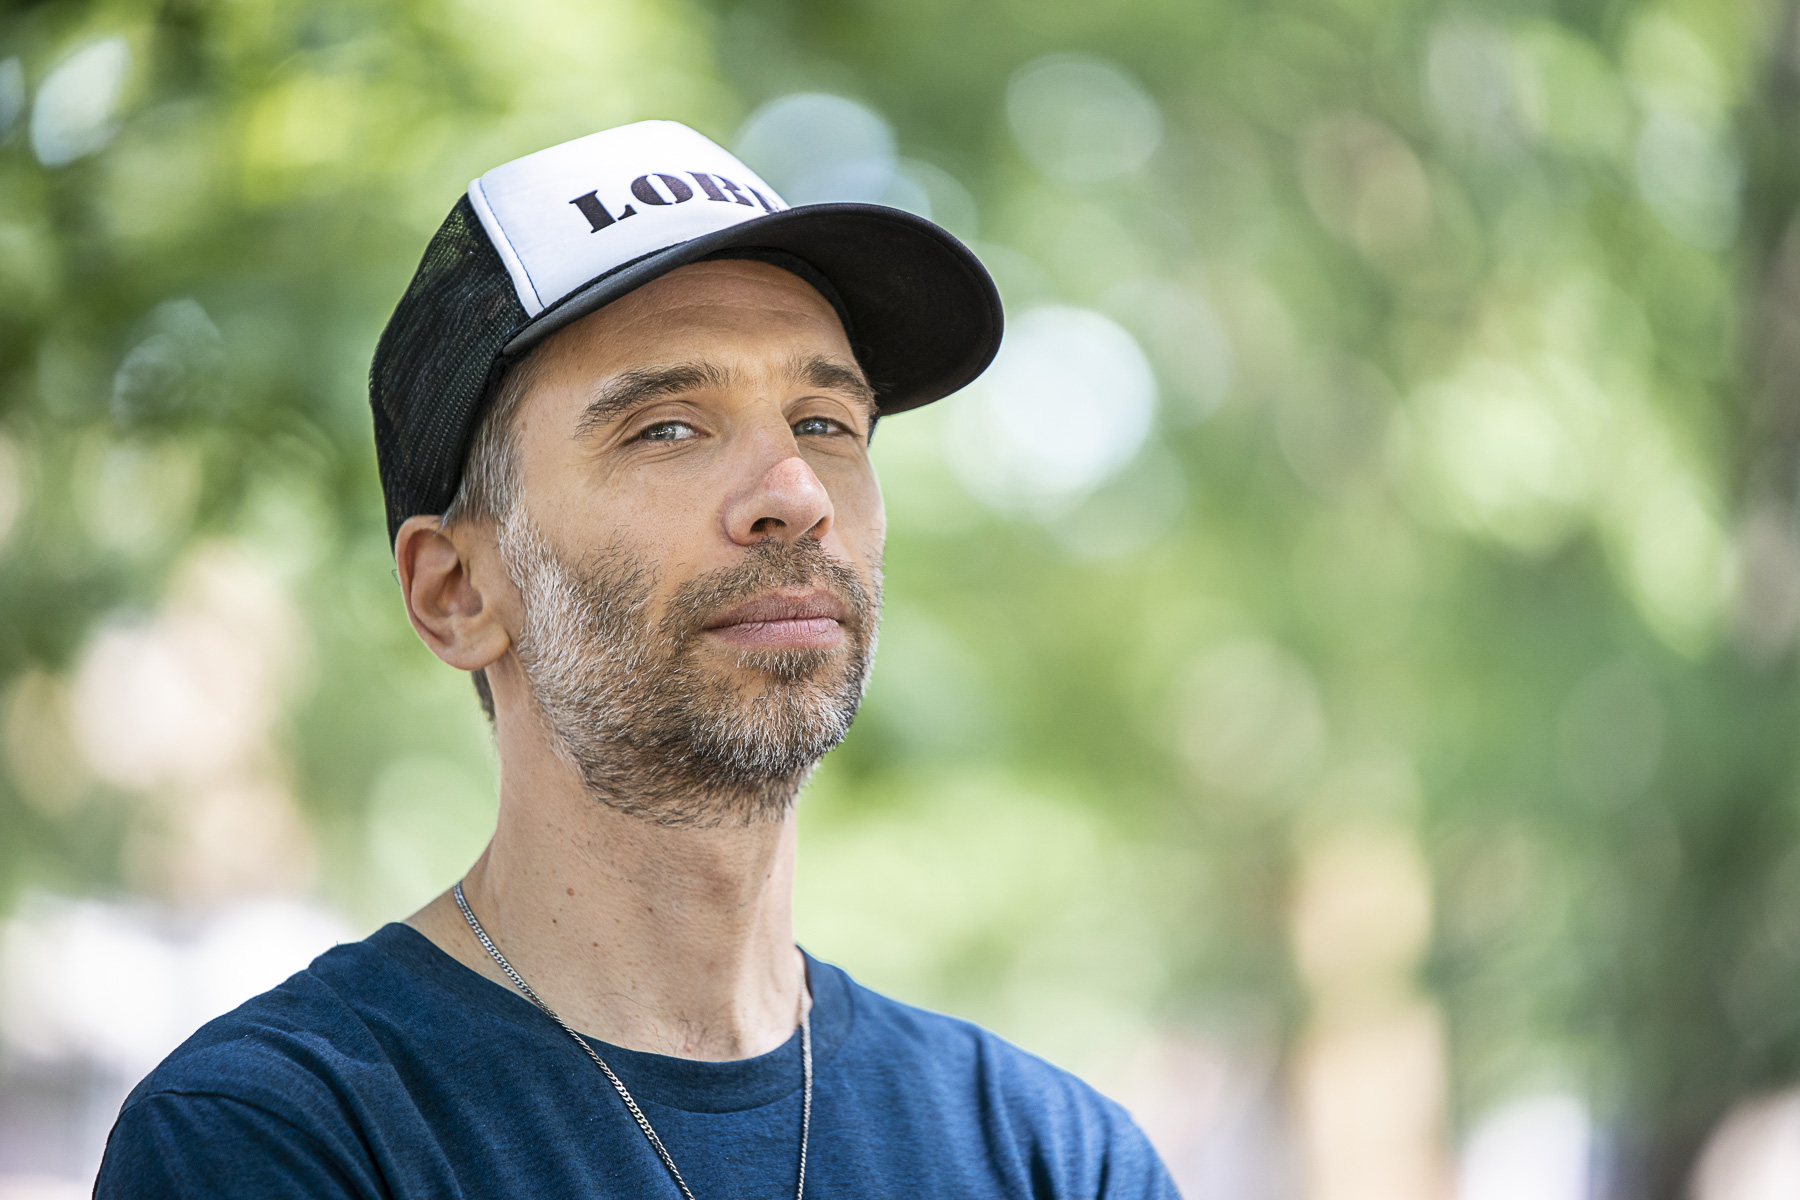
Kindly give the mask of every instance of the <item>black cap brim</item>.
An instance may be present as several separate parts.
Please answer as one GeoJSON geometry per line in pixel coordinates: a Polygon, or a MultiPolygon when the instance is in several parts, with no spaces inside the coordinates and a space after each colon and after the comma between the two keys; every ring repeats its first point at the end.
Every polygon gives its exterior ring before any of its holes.
{"type": "Polygon", "coordinates": [[[837,203],[798,206],[691,240],[627,263],[591,281],[516,330],[504,345],[503,357],[516,360],[549,336],[616,299],[677,268],[734,249],[766,248],[794,255],[812,266],[834,286],[850,319],[855,347],[884,415],[919,407],[955,392],[976,378],[997,353],[1003,329],[1002,305],[992,279],[971,250],[932,222],[901,210],[871,204],[837,203]]]}

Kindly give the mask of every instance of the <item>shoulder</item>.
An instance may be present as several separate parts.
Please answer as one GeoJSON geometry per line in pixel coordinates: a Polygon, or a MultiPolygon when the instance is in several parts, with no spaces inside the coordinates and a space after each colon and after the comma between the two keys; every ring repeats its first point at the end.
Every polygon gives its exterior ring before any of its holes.
{"type": "Polygon", "coordinates": [[[96,1194],[146,1196],[266,1195],[329,1196],[371,1194],[372,1168],[361,1142],[359,1112],[398,1084],[374,1027],[405,989],[405,969],[381,948],[381,935],[334,948],[278,986],[204,1026],[166,1058],[128,1096],[109,1139],[96,1194]]]}
{"type": "Polygon", "coordinates": [[[345,1131],[306,1125],[251,1101],[213,1092],[161,1090],[134,1096],[113,1127],[93,1190],[97,1200],[128,1197],[138,1200],[248,1196],[323,1200],[380,1194],[375,1170],[345,1131]]]}
{"type": "Polygon", "coordinates": [[[925,1094],[934,1112],[966,1114],[982,1131],[987,1153],[1011,1161],[1022,1177],[1046,1176],[1064,1181],[1057,1194],[1175,1196],[1164,1166],[1127,1110],[1081,1079],[972,1022],[906,1004],[854,983],[844,976],[854,1011],[854,1032],[846,1044],[847,1070],[883,1078],[899,1093],[925,1094]]]}
{"type": "Polygon", "coordinates": [[[898,1001],[847,979],[853,1008],[858,1043],[879,1045],[897,1068],[941,1072],[944,1067],[965,1082],[1017,1102],[1028,1102],[1052,1111],[1083,1110],[1123,1115],[1123,1109],[1081,1079],[972,1022],[898,1001]]]}
{"type": "Polygon", "coordinates": [[[336,946],[281,984],[205,1025],[176,1049],[134,1089],[124,1104],[125,1113],[151,1097],[188,1095],[229,1098],[292,1120],[307,1117],[309,1109],[341,1107],[337,1099],[350,1081],[382,1066],[378,1040],[369,1026],[404,983],[404,970],[381,947],[382,932],[368,940],[336,946]]]}

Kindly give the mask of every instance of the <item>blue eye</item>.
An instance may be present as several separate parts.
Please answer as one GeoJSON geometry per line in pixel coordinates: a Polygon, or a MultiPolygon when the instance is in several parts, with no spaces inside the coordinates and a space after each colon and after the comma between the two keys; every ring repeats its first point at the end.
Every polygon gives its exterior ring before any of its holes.
{"type": "Polygon", "coordinates": [[[638,435],[641,440],[652,441],[665,441],[684,440],[695,436],[693,428],[684,421],[663,421],[648,427],[638,435]]]}
{"type": "Polygon", "coordinates": [[[793,429],[797,435],[808,436],[830,435],[839,431],[836,423],[828,419],[820,417],[803,418],[794,424],[793,429]]]}

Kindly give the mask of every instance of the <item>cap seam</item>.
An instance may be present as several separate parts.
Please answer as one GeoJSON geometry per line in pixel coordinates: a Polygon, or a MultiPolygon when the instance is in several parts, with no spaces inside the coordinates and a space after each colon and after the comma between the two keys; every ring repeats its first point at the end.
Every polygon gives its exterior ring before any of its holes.
{"type": "Polygon", "coordinates": [[[528,316],[541,315],[547,308],[528,267],[511,242],[509,236],[488,202],[483,179],[479,177],[471,182],[469,195],[479,221],[502,260],[514,282],[516,292],[518,282],[522,277],[531,293],[538,312],[528,316]]]}

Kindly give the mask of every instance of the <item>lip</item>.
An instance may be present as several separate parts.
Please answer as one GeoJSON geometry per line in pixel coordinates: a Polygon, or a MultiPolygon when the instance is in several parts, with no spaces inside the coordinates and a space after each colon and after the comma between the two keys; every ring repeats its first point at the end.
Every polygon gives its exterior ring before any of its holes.
{"type": "Polygon", "coordinates": [[[802,591],[776,591],[753,597],[721,612],[708,622],[705,629],[708,634],[741,648],[775,649],[798,648],[830,648],[843,641],[842,623],[847,615],[847,608],[841,599],[821,587],[802,591]]]}

